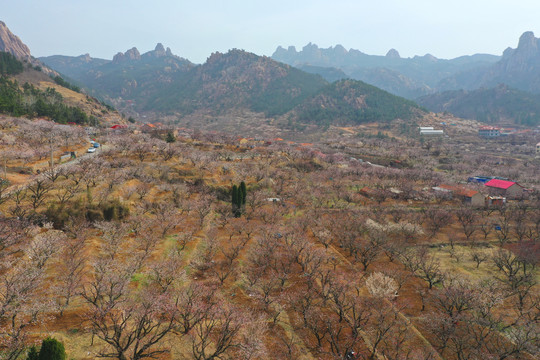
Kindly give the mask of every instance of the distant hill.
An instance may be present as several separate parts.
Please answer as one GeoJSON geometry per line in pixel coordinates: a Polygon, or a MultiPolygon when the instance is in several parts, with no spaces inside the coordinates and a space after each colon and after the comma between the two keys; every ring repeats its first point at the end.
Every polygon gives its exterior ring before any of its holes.
{"type": "Polygon", "coordinates": [[[540,95],[528,93],[501,84],[493,88],[466,91],[468,90],[447,91],[422,97],[416,100],[418,103],[432,111],[437,112],[449,112],[462,118],[472,119],[488,123],[512,123],[533,126],[540,125],[540,95]]]}
{"type": "Polygon", "coordinates": [[[416,56],[412,58],[401,58],[396,50],[392,49],[384,56],[369,55],[354,49],[347,50],[341,45],[324,49],[310,43],[298,51],[292,46],[285,49],[279,46],[272,56],[272,58],[296,67],[313,66],[339,69],[351,78],[364,81],[400,96],[412,98],[436,91],[436,86],[444,79],[467,70],[486,67],[498,61],[500,57],[491,55],[479,54],[468,56],[464,56],[449,60],[439,59],[429,54],[422,56],[416,56]]]}
{"type": "Polygon", "coordinates": [[[271,116],[280,115],[285,113],[327,84],[320,76],[309,74],[284,64],[274,61],[267,57],[263,57],[240,50],[232,50],[225,54],[219,53],[212,54],[205,63],[190,70],[182,79],[161,89],[148,104],[145,110],[150,111],[169,111],[183,113],[191,113],[195,111],[209,111],[217,113],[236,108],[244,108],[271,116]]]}
{"type": "Polygon", "coordinates": [[[369,84],[377,84],[381,85],[381,88],[391,93],[410,99],[414,99],[420,96],[434,92],[431,88],[420,81],[418,81],[406,76],[395,70],[380,67],[382,68],[378,68],[360,69],[353,72],[350,78],[357,79],[361,79],[369,84]]]}
{"type": "Polygon", "coordinates": [[[314,123],[326,125],[331,124],[335,125],[356,124],[376,121],[381,122],[386,122],[396,119],[408,120],[422,115],[424,111],[414,102],[391,94],[374,86],[356,80],[342,80],[324,87],[316,94],[305,101],[295,109],[298,121],[306,123],[314,123]]]}
{"type": "Polygon", "coordinates": [[[331,67],[325,67],[304,64],[296,67],[303,71],[313,74],[317,74],[321,76],[330,83],[336,81],[351,78],[345,73],[339,69],[331,67]]]}
{"type": "Polygon", "coordinates": [[[78,57],[54,56],[39,58],[47,65],[74,80],[86,88],[92,95],[105,98],[120,107],[126,106],[126,100],[138,109],[146,108],[147,99],[153,98],[165,87],[179,80],[188,70],[196,66],[189,61],[172,54],[169,48],[165,50],[162,44],[158,44],[154,50],[141,55],[137,49],[133,48],[125,52],[116,54],[112,61],[92,58],[88,55],[82,55],[78,57]]]}
{"type": "Polygon", "coordinates": [[[92,58],[89,54],[85,54],[76,57],[57,55],[39,58],[43,63],[52,68],[55,69],[63,75],[65,75],[70,78],[76,78],[82,73],[87,72],[95,68],[110,62],[110,60],[96,58],[92,58]]]}

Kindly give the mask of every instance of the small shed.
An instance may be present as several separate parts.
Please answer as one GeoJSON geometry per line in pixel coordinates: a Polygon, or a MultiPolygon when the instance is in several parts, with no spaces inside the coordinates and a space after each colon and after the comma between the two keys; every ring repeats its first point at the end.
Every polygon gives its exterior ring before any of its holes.
{"type": "Polygon", "coordinates": [[[488,196],[486,199],[486,205],[489,206],[503,206],[505,203],[506,205],[506,198],[501,196],[488,196]]]}

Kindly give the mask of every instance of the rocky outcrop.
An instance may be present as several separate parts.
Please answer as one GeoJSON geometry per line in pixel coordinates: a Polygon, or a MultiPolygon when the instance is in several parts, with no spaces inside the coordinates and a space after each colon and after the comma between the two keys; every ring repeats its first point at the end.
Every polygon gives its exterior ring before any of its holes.
{"type": "Polygon", "coordinates": [[[386,57],[389,58],[399,59],[401,58],[399,52],[395,49],[392,48],[387,52],[386,57]]]}
{"type": "Polygon", "coordinates": [[[0,21],[0,51],[6,52],[10,53],[19,59],[31,59],[30,49],[15,35],[11,32],[4,22],[0,21]]]}
{"type": "Polygon", "coordinates": [[[141,56],[137,48],[133,47],[125,52],[125,53],[120,52],[116,54],[113,58],[113,63],[119,63],[124,61],[135,60],[140,60],[141,56]]]}
{"type": "Polygon", "coordinates": [[[491,67],[482,78],[481,85],[487,87],[494,86],[499,83],[503,83],[515,88],[522,90],[536,93],[540,93],[540,39],[535,37],[533,32],[528,32],[522,33],[516,49],[508,48],[504,51],[502,59],[491,67]]]}
{"type": "Polygon", "coordinates": [[[129,50],[124,54],[127,59],[130,60],[138,60],[142,57],[141,56],[137,48],[135,47],[133,47],[133,48],[129,50]]]}
{"type": "Polygon", "coordinates": [[[86,54],[78,56],[77,59],[81,61],[81,62],[88,63],[92,62],[93,59],[91,58],[90,54],[86,53],[86,54]]]}
{"type": "Polygon", "coordinates": [[[506,71],[517,71],[529,69],[530,65],[535,65],[539,64],[540,58],[540,39],[535,38],[533,32],[525,32],[519,39],[518,47],[514,49],[509,48],[504,51],[502,59],[500,63],[503,64],[506,71]]]}

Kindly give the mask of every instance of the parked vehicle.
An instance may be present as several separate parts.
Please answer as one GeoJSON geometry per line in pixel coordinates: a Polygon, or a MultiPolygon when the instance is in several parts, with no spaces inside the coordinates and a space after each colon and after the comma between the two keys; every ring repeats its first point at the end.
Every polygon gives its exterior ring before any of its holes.
{"type": "Polygon", "coordinates": [[[94,142],[93,145],[94,148],[99,148],[100,146],[100,144],[96,142],[94,142]]]}
{"type": "Polygon", "coordinates": [[[92,147],[87,150],[88,153],[92,153],[96,152],[96,148],[92,147]]]}

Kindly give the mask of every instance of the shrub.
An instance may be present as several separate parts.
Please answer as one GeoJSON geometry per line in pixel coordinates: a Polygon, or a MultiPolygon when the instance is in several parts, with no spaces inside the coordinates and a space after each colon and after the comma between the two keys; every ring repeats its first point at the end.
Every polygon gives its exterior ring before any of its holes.
{"type": "Polygon", "coordinates": [[[65,360],[67,356],[66,355],[64,345],[59,341],[53,338],[48,337],[42,341],[42,343],[38,358],[38,360],[65,360]]]}
{"type": "Polygon", "coordinates": [[[112,201],[102,206],[102,210],[104,219],[108,221],[115,220],[121,220],[125,218],[129,215],[129,208],[122,204],[117,200],[112,201]]]}

